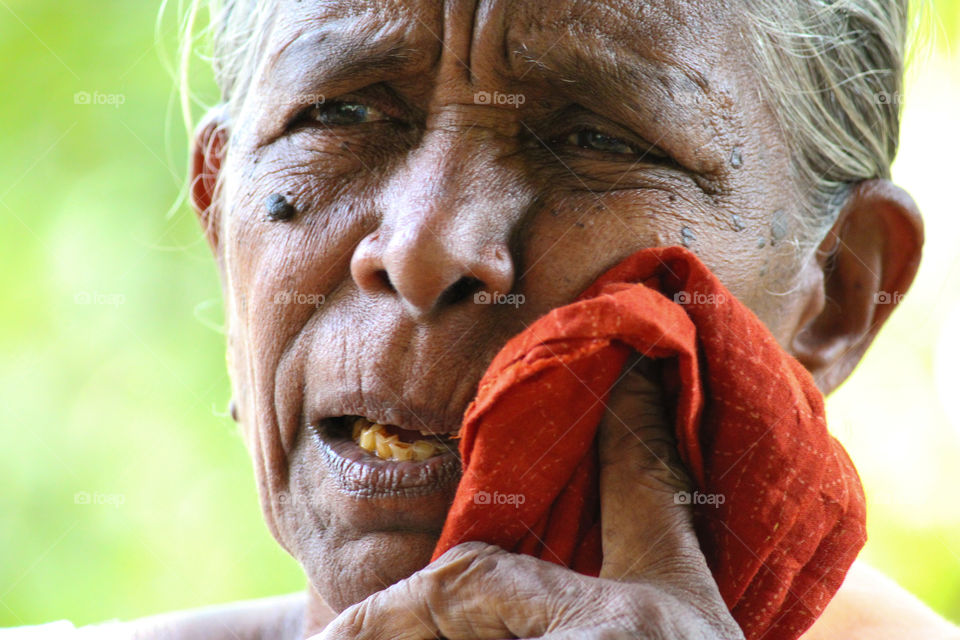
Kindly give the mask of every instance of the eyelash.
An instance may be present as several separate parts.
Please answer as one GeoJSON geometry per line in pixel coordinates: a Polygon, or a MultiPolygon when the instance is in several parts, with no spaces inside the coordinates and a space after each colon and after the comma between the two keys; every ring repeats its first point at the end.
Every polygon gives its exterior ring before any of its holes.
{"type": "MultiPolygon", "coordinates": [[[[329,115],[328,112],[333,109],[346,106],[355,106],[367,111],[374,111],[381,115],[375,122],[392,121],[396,121],[389,116],[381,109],[368,103],[357,100],[340,100],[338,99],[315,104],[308,108],[298,119],[298,121],[310,120],[329,127],[344,126],[351,126],[359,124],[370,124],[367,122],[324,122],[321,118],[322,115],[329,115]]],[[[335,117],[334,114],[329,117],[335,117]]]]}
{"type": "Polygon", "coordinates": [[[589,127],[581,127],[568,132],[553,139],[550,144],[555,144],[578,148],[591,153],[598,153],[613,156],[666,159],[664,154],[651,145],[645,149],[620,137],[609,134],[599,128],[589,127]],[[622,150],[599,149],[590,147],[587,142],[583,140],[583,136],[595,136],[594,141],[613,146],[620,146],[622,150]],[[602,138],[598,142],[596,138],[602,138]]]}
{"type": "MultiPolygon", "coordinates": [[[[645,148],[595,127],[584,126],[569,131],[552,139],[547,146],[575,148],[583,152],[603,155],[607,157],[616,157],[634,159],[644,159],[648,158],[652,161],[669,161],[669,157],[652,145],[645,148]],[[594,143],[598,142],[611,146],[619,146],[621,150],[591,148],[583,137],[592,135],[594,143]]],[[[392,117],[371,101],[359,99],[341,98],[312,105],[297,117],[296,123],[313,122],[329,128],[338,127],[346,127],[385,122],[402,124],[403,120],[392,117]],[[332,122],[337,114],[330,114],[332,110],[344,107],[351,107],[354,113],[362,110],[367,114],[373,111],[376,115],[375,120],[363,122],[332,122]]]]}

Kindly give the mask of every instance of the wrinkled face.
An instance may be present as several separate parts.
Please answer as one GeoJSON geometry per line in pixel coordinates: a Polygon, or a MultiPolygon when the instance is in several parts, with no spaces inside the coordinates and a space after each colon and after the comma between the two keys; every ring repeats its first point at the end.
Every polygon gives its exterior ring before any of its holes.
{"type": "Polygon", "coordinates": [[[788,159],[771,113],[761,101],[735,14],[716,2],[525,0],[280,1],[242,109],[232,115],[221,193],[220,259],[230,327],[229,352],[236,402],[255,466],[267,521],[278,540],[300,561],[318,592],[338,610],[426,565],[459,477],[456,457],[445,453],[420,462],[384,462],[356,447],[338,416],[361,416],[409,430],[454,431],[486,366],[507,340],[549,310],[571,301],[602,272],[636,250],[661,245],[686,244],[787,344],[804,310],[789,294],[799,271],[788,242],[797,198],[788,187],[788,159]],[[296,213],[288,220],[269,220],[266,202],[279,193],[296,213]]]}

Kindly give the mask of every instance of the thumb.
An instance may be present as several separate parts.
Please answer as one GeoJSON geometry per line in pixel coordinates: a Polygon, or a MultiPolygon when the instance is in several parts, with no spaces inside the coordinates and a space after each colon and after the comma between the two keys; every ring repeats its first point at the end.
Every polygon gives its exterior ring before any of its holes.
{"type": "Polygon", "coordinates": [[[679,458],[672,426],[668,419],[656,361],[636,356],[627,363],[619,380],[611,391],[606,412],[599,425],[598,442],[603,562],[600,577],[629,581],[652,577],[652,573],[670,570],[688,559],[702,557],[692,523],[691,510],[678,498],[679,492],[689,491],[691,482],[679,458]]]}

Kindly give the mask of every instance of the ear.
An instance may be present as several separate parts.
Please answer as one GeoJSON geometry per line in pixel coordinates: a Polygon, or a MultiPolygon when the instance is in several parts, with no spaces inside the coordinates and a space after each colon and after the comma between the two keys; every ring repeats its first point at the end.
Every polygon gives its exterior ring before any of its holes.
{"type": "Polygon", "coordinates": [[[220,179],[220,171],[225,152],[229,133],[227,127],[226,110],[223,104],[212,109],[206,114],[197,127],[194,136],[190,167],[190,189],[191,203],[195,211],[209,245],[215,254],[219,254],[220,209],[217,196],[217,189],[220,179]]]}
{"type": "Polygon", "coordinates": [[[791,342],[791,351],[808,368],[825,394],[836,388],[848,377],[913,281],[921,257],[923,241],[923,223],[915,202],[905,191],[886,180],[876,179],[858,183],[851,192],[834,226],[821,244],[816,263],[810,267],[818,270],[818,287],[811,292],[806,311],[791,342]]]}

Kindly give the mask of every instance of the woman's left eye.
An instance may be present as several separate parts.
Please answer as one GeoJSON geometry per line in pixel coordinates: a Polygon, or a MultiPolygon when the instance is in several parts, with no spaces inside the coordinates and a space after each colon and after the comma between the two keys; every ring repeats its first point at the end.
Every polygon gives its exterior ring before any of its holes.
{"type": "Polygon", "coordinates": [[[354,101],[334,100],[315,105],[309,110],[308,117],[321,124],[329,126],[342,126],[385,121],[391,120],[383,111],[365,103],[354,101]]]}
{"type": "Polygon", "coordinates": [[[619,138],[591,129],[583,129],[572,132],[561,140],[565,144],[585,149],[609,153],[629,155],[636,155],[641,152],[633,145],[619,138]]]}

